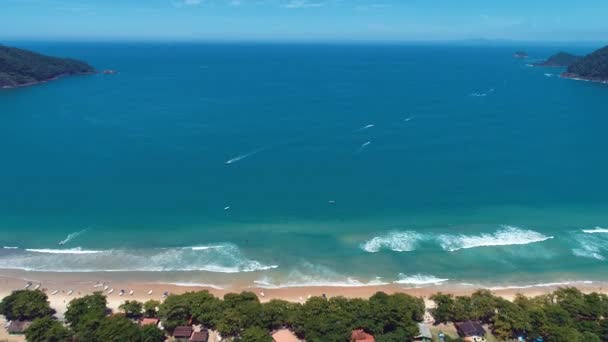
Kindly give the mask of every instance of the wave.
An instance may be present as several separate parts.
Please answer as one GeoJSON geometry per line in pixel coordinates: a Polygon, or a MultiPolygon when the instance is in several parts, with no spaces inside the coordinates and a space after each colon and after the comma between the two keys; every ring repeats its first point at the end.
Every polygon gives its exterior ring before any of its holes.
{"type": "Polygon", "coordinates": [[[117,249],[105,250],[85,250],[80,248],[64,249],[30,249],[6,251],[0,257],[0,268],[11,269],[20,269],[30,271],[66,272],[85,272],[158,271],[203,271],[221,273],[253,272],[277,268],[277,265],[267,265],[255,260],[246,258],[236,245],[227,243],[219,245],[189,247],[121,250],[117,249]]]}
{"type": "Polygon", "coordinates": [[[443,249],[451,252],[463,249],[467,249],[479,247],[500,246],[519,245],[523,245],[545,241],[554,238],[553,236],[546,236],[540,233],[530,230],[521,229],[517,227],[509,226],[503,226],[503,228],[492,234],[470,235],[441,235],[437,238],[440,244],[443,249]]]}
{"type": "Polygon", "coordinates": [[[438,278],[434,276],[430,275],[426,275],[420,274],[410,276],[403,274],[399,274],[399,279],[393,282],[396,284],[419,285],[441,284],[449,280],[449,279],[438,278]]]}
{"type": "Polygon", "coordinates": [[[20,247],[12,246],[4,246],[3,249],[17,249],[20,247]]]}
{"type": "Polygon", "coordinates": [[[561,282],[543,283],[528,285],[518,285],[504,286],[484,287],[487,289],[494,291],[499,290],[522,289],[527,289],[541,287],[552,287],[569,286],[579,284],[584,284],[588,285],[593,283],[593,281],[569,281],[565,282],[561,282]]]}
{"type": "Polygon", "coordinates": [[[420,242],[426,238],[423,235],[412,231],[405,231],[401,232],[392,232],[385,235],[372,238],[361,245],[361,248],[366,251],[372,253],[376,253],[383,249],[389,249],[398,252],[406,252],[415,250],[420,242]]]}
{"type": "Polygon", "coordinates": [[[25,249],[26,251],[35,253],[56,254],[93,254],[102,253],[102,251],[96,250],[84,250],[80,247],[75,247],[77,248],[65,249],[25,249]]]}
{"type": "Polygon", "coordinates": [[[163,284],[176,286],[181,287],[199,287],[210,288],[218,290],[223,290],[226,288],[217,285],[211,284],[202,283],[184,282],[175,282],[173,283],[160,283],[158,284],[163,284]]]}
{"type": "Polygon", "coordinates": [[[362,281],[352,277],[347,277],[344,279],[325,279],[313,276],[308,277],[303,277],[302,279],[276,283],[266,277],[253,282],[257,287],[267,289],[295,288],[306,287],[342,287],[346,288],[359,287],[382,286],[389,285],[389,283],[383,281],[379,278],[373,279],[369,281],[362,281]]]}
{"type": "Polygon", "coordinates": [[[67,237],[63,240],[59,242],[59,245],[64,245],[66,244],[80,235],[88,231],[88,229],[83,229],[85,230],[78,231],[67,235],[67,237]]]}
{"type": "Polygon", "coordinates": [[[237,156],[226,161],[225,164],[232,164],[247,158],[252,156],[258,153],[263,151],[265,149],[259,148],[261,149],[257,149],[248,153],[237,156]]]}
{"type": "Polygon", "coordinates": [[[369,124],[367,125],[362,127],[352,132],[355,133],[359,132],[375,127],[375,125],[373,124],[369,124]]]}
{"type": "Polygon", "coordinates": [[[574,235],[575,240],[578,244],[578,246],[572,249],[572,254],[578,257],[590,258],[602,261],[606,259],[602,253],[608,250],[608,237],[606,234],[602,234],[604,229],[597,227],[599,228],[588,230],[583,230],[583,233],[578,233],[574,235]]]}
{"type": "Polygon", "coordinates": [[[584,229],[581,231],[587,234],[595,234],[604,233],[608,233],[608,229],[603,228],[599,227],[595,227],[594,229],[584,229]]]}

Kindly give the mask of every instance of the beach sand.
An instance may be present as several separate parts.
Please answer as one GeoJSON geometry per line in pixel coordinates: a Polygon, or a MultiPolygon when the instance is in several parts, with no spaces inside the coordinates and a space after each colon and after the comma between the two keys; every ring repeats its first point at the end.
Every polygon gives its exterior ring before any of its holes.
{"type": "MultiPolygon", "coordinates": [[[[163,300],[163,293],[180,294],[185,292],[206,290],[219,297],[231,292],[252,291],[264,302],[273,299],[282,299],[295,302],[303,302],[310,296],[321,296],[325,294],[327,297],[342,296],[352,298],[367,298],[380,291],[390,294],[395,293],[404,293],[424,299],[428,307],[434,303],[427,298],[438,292],[449,293],[456,295],[468,295],[478,289],[470,286],[446,284],[433,285],[421,287],[403,287],[395,284],[391,285],[352,287],[302,287],[267,289],[253,286],[249,283],[245,284],[235,284],[229,288],[209,287],[198,285],[160,283],[142,274],[117,272],[111,273],[54,273],[32,272],[13,270],[0,270],[0,296],[4,297],[15,290],[23,289],[27,282],[33,282],[32,288],[41,283],[40,288],[48,294],[51,305],[57,312],[57,317],[62,318],[69,301],[75,298],[103,290],[103,287],[94,287],[99,283],[105,283],[108,287],[108,291],[114,289],[113,293],[107,294],[108,306],[114,310],[118,310],[118,306],[126,300],[136,300],[144,302],[150,299],[163,300]],[[121,289],[125,291],[124,295],[120,296],[121,289]],[[129,295],[130,290],[134,291],[133,295],[129,295]],[[57,289],[57,294],[51,295],[57,289]],[[72,295],[67,294],[72,289],[72,295]],[[147,293],[152,290],[152,294],[147,293]]],[[[493,293],[511,301],[517,294],[523,294],[527,296],[535,296],[548,293],[567,285],[547,285],[538,287],[493,289],[493,293]]],[[[575,283],[566,286],[574,286],[585,292],[597,292],[608,293],[606,283],[575,283]]]]}

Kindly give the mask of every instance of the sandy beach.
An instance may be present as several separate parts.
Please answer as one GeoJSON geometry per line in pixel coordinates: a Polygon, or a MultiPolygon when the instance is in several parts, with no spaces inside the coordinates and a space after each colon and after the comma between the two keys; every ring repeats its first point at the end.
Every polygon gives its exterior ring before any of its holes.
{"type": "MultiPolygon", "coordinates": [[[[445,284],[430,285],[422,287],[405,287],[394,284],[377,286],[345,287],[296,287],[271,289],[258,287],[247,284],[235,284],[229,288],[189,284],[173,284],[154,281],[133,273],[49,273],[12,270],[0,270],[0,296],[4,297],[15,290],[23,289],[28,282],[32,283],[30,290],[40,284],[39,288],[48,294],[51,305],[57,312],[58,317],[62,317],[70,300],[102,290],[107,286],[106,294],[108,301],[108,306],[114,310],[118,310],[118,306],[126,300],[136,300],[144,302],[151,299],[162,300],[164,293],[179,294],[191,291],[207,290],[220,298],[229,292],[251,291],[257,294],[261,301],[268,301],[272,299],[282,299],[295,302],[304,302],[308,297],[325,295],[329,297],[340,296],[352,298],[367,298],[379,291],[387,293],[404,293],[425,299],[428,307],[433,304],[428,298],[435,293],[440,292],[466,296],[479,288],[472,286],[445,284]],[[120,295],[122,289],[124,294],[120,295]],[[112,293],[107,293],[112,289],[112,293]]],[[[560,287],[573,286],[584,292],[595,292],[608,293],[607,284],[602,282],[576,282],[572,283],[549,284],[520,288],[496,288],[490,290],[496,295],[511,300],[518,294],[529,296],[535,296],[552,292],[560,287]]]]}

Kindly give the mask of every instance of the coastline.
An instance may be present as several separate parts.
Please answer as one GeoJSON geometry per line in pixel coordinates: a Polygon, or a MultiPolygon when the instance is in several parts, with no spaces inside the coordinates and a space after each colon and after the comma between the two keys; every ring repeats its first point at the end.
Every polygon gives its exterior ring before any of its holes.
{"type": "Polygon", "coordinates": [[[433,302],[428,298],[438,292],[456,295],[469,295],[479,289],[488,289],[494,294],[512,301],[516,295],[535,296],[546,294],[563,287],[575,287],[586,293],[595,292],[608,294],[608,282],[574,281],[570,282],[541,284],[524,286],[484,287],[470,284],[434,284],[416,287],[408,287],[396,284],[360,286],[356,287],[324,286],[314,286],[271,288],[266,288],[247,283],[236,283],[224,288],[209,284],[161,282],[138,277],[132,273],[117,274],[99,273],[53,273],[33,272],[1,269],[0,274],[0,297],[5,297],[15,290],[23,289],[28,281],[33,289],[40,283],[40,289],[46,292],[52,307],[57,311],[58,317],[62,318],[70,300],[99,291],[103,291],[103,284],[109,286],[106,292],[109,307],[114,310],[118,310],[119,305],[128,299],[144,302],[151,299],[162,300],[164,293],[175,294],[206,290],[216,296],[221,297],[228,293],[247,291],[254,292],[262,302],[279,299],[295,302],[304,302],[307,298],[325,295],[329,297],[342,296],[350,298],[368,298],[380,291],[390,294],[403,293],[424,299],[427,307],[433,307],[433,302]],[[115,289],[111,294],[107,293],[111,289],[115,289]],[[121,290],[125,291],[124,295],[120,295],[121,290]],[[54,291],[59,291],[53,296],[54,291]],[[132,289],[133,294],[129,295],[132,289]]]}
{"type": "Polygon", "coordinates": [[[560,75],[561,78],[574,80],[579,81],[591,82],[604,84],[608,84],[608,79],[594,78],[584,77],[577,74],[565,72],[560,75]]]}
{"type": "Polygon", "coordinates": [[[61,74],[48,79],[32,82],[21,84],[10,86],[4,86],[0,87],[0,89],[15,89],[29,87],[33,86],[40,85],[58,80],[65,77],[74,76],[80,76],[93,75],[98,73],[96,72],[87,72],[85,73],[61,74]]]}

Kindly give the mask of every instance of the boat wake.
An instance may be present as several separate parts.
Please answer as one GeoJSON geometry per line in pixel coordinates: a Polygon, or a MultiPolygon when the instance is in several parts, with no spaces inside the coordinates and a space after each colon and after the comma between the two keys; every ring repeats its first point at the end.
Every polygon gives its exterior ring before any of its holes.
{"type": "Polygon", "coordinates": [[[60,244],[58,245],[64,245],[71,241],[72,240],[88,231],[88,229],[85,229],[83,230],[68,234],[66,238],[58,243],[60,244]]]}
{"type": "Polygon", "coordinates": [[[265,149],[261,148],[259,149],[257,149],[248,153],[237,156],[226,161],[225,164],[232,164],[238,162],[242,160],[250,157],[254,155],[263,151],[265,149]]]}

